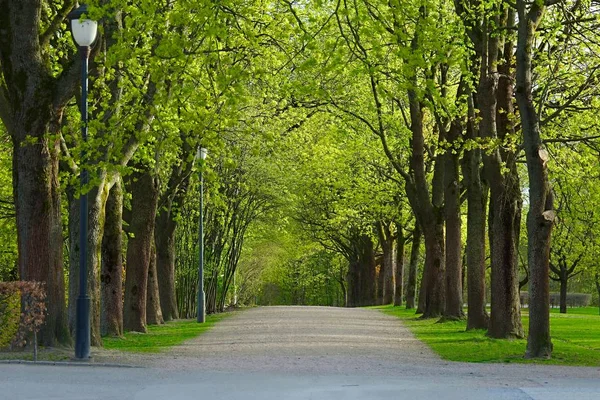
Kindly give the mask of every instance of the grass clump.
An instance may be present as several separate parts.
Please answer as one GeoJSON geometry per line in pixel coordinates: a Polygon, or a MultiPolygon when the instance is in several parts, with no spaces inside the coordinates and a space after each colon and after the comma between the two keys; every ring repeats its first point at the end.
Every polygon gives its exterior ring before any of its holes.
{"type": "Polygon", "coordinates": [[[194,320],[180,320],[169,322],[163,325],[156,325],[148,326],[148,330],[147,334],[131,332],[126,332],[122,338],[104,337],[103,342],[105,348],[129,352],[142,353],[157,353],[163,351],[180,344],[187,340],[194,338],[210,329],[218,322],[232,313],[221,313],[206,316],[206,322],[202,324],[198,323],[194,320]]]}
{"type": "MultiPolygon", "coordinates": [[[[526,348],[526,339],[505,340],[488,338],[485,330],[478,330],[466,331],[466,321],[455,321],[439,323],[437,319],[429,319],[423,320],[411,310],[407,310],[403,307],[381,306],[376,308],[385,313],[400,318],[416,337],[428,345],[445,360],[468,362],[507,362],[589,366],[600,366],[600,316],[598,316],[598,308],[592,307],[573,308],[568,310],[568,314],[560,314],[555,308],[551,312],[551,335],[554,347],[551,360],[528,360],[523,358],[526,348]]],[[[522,321],[527,335],[529,319],[525,308],[522,312],[522,321]]]]}

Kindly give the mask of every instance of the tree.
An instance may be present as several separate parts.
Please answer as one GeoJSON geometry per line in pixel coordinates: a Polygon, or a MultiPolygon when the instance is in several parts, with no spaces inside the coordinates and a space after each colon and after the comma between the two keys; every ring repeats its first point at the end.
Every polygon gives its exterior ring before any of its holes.
{"type": "Polygon", "coordinates": [[[0,7],[3,11],[0,16],[0,103],[0,117],[12,139],[13,147],[13,183],[17,222],[20,279],[44,282],[47,288],[47,309],[52,318],[48,318],[40,333],[41,344],[49,346],[70,341],[67,325],[64,283],[62,273],[62,227],[58,173],[59,143],[56,135],[61,127],[63,114],[68,102],[74,95],[79,77],[79,63],[74,61],[72,46],[68,44],[69,39],[64,33],[62,22],[73,7],[74,1],[46,4],[39,1],[1,0],[0,7]]]}

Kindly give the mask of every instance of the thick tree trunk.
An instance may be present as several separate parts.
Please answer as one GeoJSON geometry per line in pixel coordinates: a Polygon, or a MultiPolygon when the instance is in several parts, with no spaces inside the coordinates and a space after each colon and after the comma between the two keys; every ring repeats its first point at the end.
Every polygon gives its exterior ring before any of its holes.
{"type": "MultiPolygon", "coordinates": [[[[524,334],[521,322],[518,283],[518,268],[517,257],[521,211],[520,189],[514,154],[495,149],[483,156],[485,173],[490,186],[490,204],[489,227],[492,276],[491,281],[491,311],[488,335],[495,338],[521,338],[524,334]]],[[[499,36],[489,33],[483,42],[487,47],[481,50],[482,58],[481,75],[478,90],[478,105],[481,117],[480,136],[493,140],[498,138],[503,139],[512,128],[509,118],[513,114],[512,101],[512,84],[510,80],[510,48],[505,56],[507,59],[503,79],[499,82],[498,66],[499,36]]],[[[490,30],[500,23],[500,14],[494,15],[486,28],[490,30]]],[[[511,46],[508,40],[506,45],[511,46]]]]}
{"type": "Polygon", "coordinates": [[[566,274],[562,274],[560,278],[560,313],[566,314],[567,312],[567,295],[568,281],[568,277],[566,274]]]}
{"type": "Polygon", "coordinates": [[[382,304],[386,305],[388,304],[392,304],[393,300],[394,292],[394,261],[393,242],[391,242],[389,248],[387,252],[384,251],[383,264],[384,264],[383,273],[383,285],[382,300],[382,304]]]}
{"type": "Polygon", "coordinates": [[[442,316],[444,310],[445,298],[445,276],[444,265],[445,261],[444,246],[444,230],[443,217],[440,222],[434,225],[433,229],[429,228],[424,230],[425,244],[426,250],[424,274],[423,279],[426,281],[425,306],[422,318],[433,318],[442,316]]]}
{"type": "MultiPolygon", "coordinates": [[[[393,306],[401,306],[402,304],[404,293],[404,270],[405,242],[403,234],[403,230],[401,224],[397,223],[396,226],[396,239],[393,276],[394,289],[393,302],[393,306]]],[[[414,293],[413,295],[413,304],[414,302],[414,293]]]]}
{"type": "MultiPolygon", "coordinates": [[[[445,281],[446,293],[446,298],[443,318],[449,320],[458,320],[464,318],[463,305],[462,282],[462,227],[460,211],[460,197],[459,170],[458,155],[449,149],[445,155],[444,187],[445,211],[446,233],[445,237],[446,243],[446,277],[445,281]]],[[[453,144],[458,138],[461,130],[460,122],[454,120],[448,134],[448,143],[453,144]]]]}
{"type": "Polygon", "coordinates": [[[120,177],[110,190],[105,209],[105,223],[101,254],[102,261],[101,286],[102,297],[101,302],[101,334],[107,336],[120,337],[123,333],[123,255],[122,233],[123,192],[120,177]]]}
{"type": "MultiPolygon", "coordinates": [[[[485,273],[485,241],[486,219],[487,190],[481,178],[481,153],[479,149],[465,151],[462,169],[466,187],[468,208],[467,213],[467,239],[466,252],[468,300],[467,330],[476,329],[488,329],[489,317],[486,310],[485,273]]],[[[466,137],[473,140],[478,136],[474,127],[475,115],[472,96],[469,96],[469,121],[466,131],[466,137]]]]}
{"type": "MultiPolygon", "coordinates": [[[[100,274],[101,251],[105,220],[105,207],[108,196],[108,186],[105,175],[101,175],[99,186],[91,189],[88,193],[88,200],[87,265],[88,269],[87,288],[90,299],[91,337],[91,346],[102,346],[101,333],[101,293],[99,280],[100,274]]],[[[73,335],[75,326],[77,297],[79,296],[79,273],[80,269],[79,260],[79,217],[79,198],[71,194],[69,209],[69,238],[70,242],[69,293],[69,326],[73,335]]],[[[75,189],[71,188],[72,194],[75,189]]]]}
{"type": "Polygon", "coordinates": [[[490,244],[492,256],[491,299],[492,305],[488,335],[495,338],[522,338],[524,334],[520,316],[519,281],[517,264],[518,250],[518,237],[520,229],[521,206],[520,201],[515,201],[514,197],[504,193],[510,197],[495,197],[492,190],[490,202],[490,244]]]}
{"type": "Polygon", "coordinates": [[[383,288],[384,284],[385,266],[384,260],[382,255],[382,257],[377,257],[375,261],[376,266],[379,265],[379,269],[376,273],[376,294],[375,296],[377,305],[381,305],[385,303],[383,303],[383,288]]]}
{"type": "Polygon", "coordinates": [[[159,288],[161,310],[165,321],[170,321],[179,317],[176,299],[175,282],[175,234],[176,226],[175,215],[170,209],[162,210],[157,218],[155,236],[157,263],[157,273],[159,288]]]}
{"type": "Polygon", "coordinates": [[[406,308],[411,309],[415,308],[416,287],[418,267],[418,263],[420,255],[421,239],[421,232],[419,227],[417,223],[415,223],[415,227],[413,233],[409,265],[409,271],[406,294],[406,308]]]}
{"type": "Polygon", "coordinates": [[[443,198],[444,167],[441,155],[436,158],[435,162],[431,198],[425,170],[425,138],[423,132],[423,120],[422,105],[413,89],[408,91],[411,120],[411,151],[410,167],[414,180],[406,179],[405,185],[408,199],[422,227],[425,245],[425,265],[423,275],[422,291],[424,300],[423,318],[441,317],[445,308],[445,264],[443,198]]]}
{"type": "Polygon", "coordinates": [[[127,257],[124,314],[124,331],[131,331],[146,332],[146,311],[148,271],[151,259],[151,252],[158,199],[158,190],[155,179],[147,170],[140,173],[136,173],[131,176],[130,190],[132,195],[131,206],[131,220],[129,229],[133,236],[128,242],[127,257]]]}
{"type": "Polygon", "coordinates": [[[389,223],[379,222],[377,228],[379,239],[383,253],[380,272],[380,276],[378,282],[381,289],[378,288],[378,294],[381,298],[377,297],[381,304],[387,305],[392,303],[394,298],[394,237],[392,234],[389,223]]]}
{"type": "Polygon", "coordinates": [[[55,134],[59,132],[64,108],[75,90],[76,79],[72,79],[70,68],[66,68],[57,76],[47,56],[48,44],[40,40],[42,31],[49,28],[39,21],[44,5],[41,1],[14,1],[0,0],[0,92],[0,117],[12,138],[13,148],[13,189],[17,222],[19,279],[46,283],[46,304],[48,317],[41,328],[39,340],[42,345],[52,346],[58,343],[70,344],[67,320],[63,266],[63,249],[58,158],[59,144],[55,134]]]}
{"type": "Polygon", "coordinates": [[[375,261],[373,244],[369,236],[359,235],[351,245],[355,251],[355,255],[349,263],[349,268],[347,278],[347,296],[346,307],[357,307],[373,305],[376,303],[375,292],[375,261]]]}
{"type": "MultiPolygon", "coordinates": [[[[68,344],[70,339],[67,323],[62,253],[63,246],[60,198],[60,186],[58,180],[58,149],[55,143],[51,143],[45,138],[39,137],[35,144],[30,144],[20,139],[14,140],[14,164],[16,171],[14,185],[19,257],[19,276],[21,280],[45,282],[47,315],[49,316],[41,329],[38,341],[45,346],[53,346],[58,343],[68,344]]],[[[29,116],[22,121],[25,125],[20,125],[15,121],[13,137],[25,137],[28,133],[35,137],[38,130],[43,134],[47,131],[46,126],[35,126],[42,121],[31,121],[31,115],[41,119],[42,110],[31,109],[29,116]]]]}
{"type": "Polygon", "coordinates": [[[148,271],[147,299],[146,304],[146,314],[147,324],[152,325],[164,324],[164,321],[160,305],[159,286],[157,276],[156,249],[153,241],[152,246],[150,263],[148,271]]]}
{"type": "Polygon", "coordinates": [[[553,197],[550,188],[547,169],[548,155],[542,144],[540,135],[538,115],[533,102],[532,63],[532,54],[536,28],[541,20],[545,9],[544,2],[535,2],[528,8],[529,1],[517,0],[518,20],[516,63],[516,95],[523,135],[529,182],[529,211],[527,217],[528,241],[528,264],[530,272],[529,283],[529,327],[526,358],[550,358],[553,347],[550,336],[549,303],[549,262],[551,233],[554,221],[553,197]]]}

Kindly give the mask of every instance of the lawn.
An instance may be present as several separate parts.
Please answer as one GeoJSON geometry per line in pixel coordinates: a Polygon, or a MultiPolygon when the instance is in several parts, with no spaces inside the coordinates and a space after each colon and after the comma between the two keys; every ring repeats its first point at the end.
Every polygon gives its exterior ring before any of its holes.
{"type": "MultiPolygon", "coordinates": [[[[407,310],[402,307],[381,306],[375,308],[385,313],[400,318],[418,338],[428,345],[444,359],[454,361],[477,362],[515,362],[522,363],[533,362],[547,364],[593,366],[600,366],[600,318],[597,307],[569,308],[567,314],[559,314],[555,308],[551,312],[551,333],[554,349],[551,360],[525,360],[523,356],[526,348],[526,339],[514,340],[502,340],[487,338],[483,330],[465,332],[467,321],[437,323],[436,319],[420,320],[413,310],[407,310]]],[[[522,313],[522,319],[525,330],[527,331],[529,319],[525,308],[522,313]]]]}
{"type": "Polygon", "coordinates": [[[163,325],[156,325],[148,326],[148,333],[126,332],[123,338],[111,338],[107,337],[103,338],[103,344],[106,349],[112,349],[130,352],[157,353],[196,337],[213,327],[219,321],[233,313],[219,313],[221,314],[207,315],[205,324],[200,324],[193,320],[180,320],[167,323],[163,325]]]}

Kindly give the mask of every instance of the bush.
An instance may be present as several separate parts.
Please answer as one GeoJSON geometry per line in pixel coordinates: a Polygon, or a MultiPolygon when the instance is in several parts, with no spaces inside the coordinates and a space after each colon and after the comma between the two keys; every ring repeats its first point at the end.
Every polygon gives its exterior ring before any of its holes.
{"type": "MultiPolygon", "coordinates": [[[[592,296],[591,294],[581,293],[567,293],[567,307],[585,307],[591,305],[592,296]]],[[[560,293],[556,292],[551,292],[549,298],[549,302],[552,307],[559,307],[560,303],[560,293]]],[[[520,292],[520,301],[522,306],[528,303],[528,292],[520,292]]]]}
{"type": "Polygon", "coordinates": [[[39,282],[32,282],[16,281],[14,282],[0,282],[0,322],[2,322],[2,337],[4,337],[4,320],[9,324],[14,324],[15,319],[18,321],[16,330],[12,329],[7,324],[6,334],[7,338],[6,340],[11,342],[11,346],[18,347],[27,345],[27,335],[33,332],[34,360],[37,359],[37,334],[43,324],[45,319],[46,309],[45,301],[46,295],[44,284],[39,282]]]}
{"type": "Polygon", "coordinates": [[[21,305],[19,293],[9,293],[11,294],[0,295],[0,349],[8,347],[16,336],[19,327],[20,315],[20,307],[21,305]]]}

